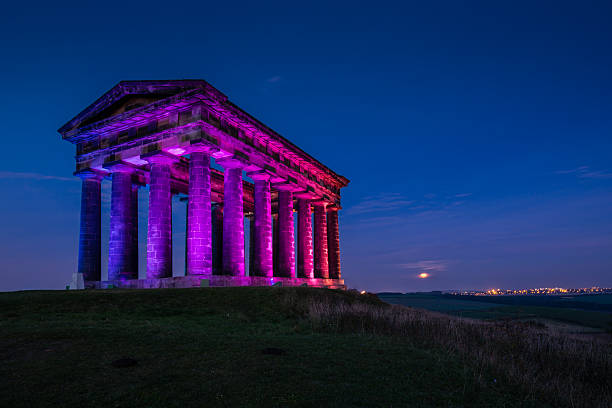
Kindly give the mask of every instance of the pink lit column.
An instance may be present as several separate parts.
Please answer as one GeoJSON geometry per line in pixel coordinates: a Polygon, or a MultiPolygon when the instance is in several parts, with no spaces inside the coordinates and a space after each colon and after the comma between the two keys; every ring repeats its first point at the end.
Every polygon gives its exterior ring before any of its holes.
{"type": "Polygon", "coordinates": [[[126,166],[120,164],[111,167],[112,175],[111,205],[110,218],[109,244],[108,277],[109,280],[118,280],[137,279],[138,275],[138,271],[134,269],[134,228],[132,178],[132,174],[133,170],[126,166]]]}
{"type": "Polygon", "coordinates": [[[314,276],[313,268],[312,223],[312,219],[311,206],[309,200],[300,198],[298,201],[298,278],[313,278],[314,276]]]}
{"type": "Polygon", "coordinates": [[[331,208],[327,213],[327,226],[328,244],[329,276],[332,279],[341,279],[340,256],[339,234],[338,213],[338,208],[331,208]]]}
{"type": "Polygon", "coordinates": [[[253,265],[253,275],[260,276],[273,277],[273,271],[272,226],[271,203],[270,176],[266,174],[250,174],[250,177],[254,179],[254,200],[255,204],[254,213],[254,229],[253,242],[254,246],[252,263],[253,265]]]}
{"type": "Polygon", "coordinates": [[[230,159],[216,162],[225,168],[224,177],[224,195],[223,218],[223,274],[234,276],[245,276],[244,239],[244,224],[242,172],[244,165],[236,160],[230,159]]]}
{"type": "Polygon", "coordinates": [[[273,237],[272,241],[273,263],[273,276],[279,276],[278,262],[279,246],[279,232],[278,213],[272,215],[272,228],[273,230],[272,235],[273,237]]]}
{"type": "Polygon", "coordinates": [[[316,278],[329,279],[328,249],[327,238],[326,203],[314,203],[314,221],[315,225],[314,238],[314,273],[316,278]]]}
{"type": "Polygon", "coordinates": [[[189,184],[187,249],[187,275],[212,276],[212,226],[211,203],[210,153],[193,151],[191,154],[189,168],[189,184]]]}
{"type": "Polygon", "coordinates": [[[77,174],[82,180],[81,212],[80,225],[79,244],[78,273],[82,274],[85,281],[99,281],[101,278],[101,182],[102,176],[92,171],[85,171],[77,174]]]}
{"type": "Polygon", "coordinates": [[[171,189],[170,179],[171,179],[170,159],[161,155],[148,157],[147,159],[151,164],[150,180],[149,203],[149,211],[147,241],[147,279],[152,279],[172,277],[172,212],[171,189]]]}
{"type": "Polygon", "coordinates": [[[278,276],[285,277],[291,277],[295,276],[295,260],[293,206],[293,193],[290,191],[279,190],[278,195],[279,206],[278,207],[279,238],[278,249],[278,276]]]}

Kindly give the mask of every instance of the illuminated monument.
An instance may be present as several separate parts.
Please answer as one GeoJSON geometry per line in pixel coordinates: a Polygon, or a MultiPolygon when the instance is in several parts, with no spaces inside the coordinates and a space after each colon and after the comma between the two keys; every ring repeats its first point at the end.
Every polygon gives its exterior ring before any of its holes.
{"type": "Polygon", "coordinates": [[[340,191],[349,181],[331,170],[235,105],[222,93],[203,80],[171,80],[167,81],[122,81],[58,130],[64,139],[76,145],[76,175],[82,178],[82,192],[78,271],[83,276],[86,287],[120,287],[139,288],[209,286],[271,285],[281,281],[283,285],[303,285],[338,288],[344,287],[340,269],[338,213],[340,206],[340,191]],[[172,195],[186,195],[187,207],[186,276],[172,276],[172,195]],[[146,279],[138,279],[138,188],[149,184],[149,205],[147,239],[146,279]],[[108,178],[112,184],[108,254],[108,281],[101,281],[101,181],[108,178]],[[249,222],[249,269],[245,268],[245,217],[249,222]],[[223,172],[211,167],[211,158],[222,168],[223,172]],[[297,231],[294,227],[294,215],[297,211],[297,231]]]}

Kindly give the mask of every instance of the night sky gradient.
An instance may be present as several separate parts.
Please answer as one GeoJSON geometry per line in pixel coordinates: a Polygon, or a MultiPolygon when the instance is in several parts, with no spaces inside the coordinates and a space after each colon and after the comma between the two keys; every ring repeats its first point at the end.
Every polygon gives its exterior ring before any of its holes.
{"type": "MultiPolygon", "coordinates": [[[[80,179],[73,177],[75,148],[61,139],[57,129],[121,80],[201,78],[210,82],[239,106],[351,181],[344,191],[340,221],[343,276],[349,286],[374,291],[408,291],[469,288],[612,285],[612,3],[542,1],[320,2],[81,2],[9,2],[0,14],[2,159],[0,163],[0,290],[63,288],[76,269],[80,204],[80,179]],[[421,271],[431,273],[429,280],[416,278],[421,271]]],[[[184,257],[185,203],[174,201],[174,266],[182,272],[184,257]]],[[[103,274],[106,270],[110,182],[103,183],[103,274]]],[[[141,189],[140,223],[141,265],[146,236],[147,190],[141,189]]]]}

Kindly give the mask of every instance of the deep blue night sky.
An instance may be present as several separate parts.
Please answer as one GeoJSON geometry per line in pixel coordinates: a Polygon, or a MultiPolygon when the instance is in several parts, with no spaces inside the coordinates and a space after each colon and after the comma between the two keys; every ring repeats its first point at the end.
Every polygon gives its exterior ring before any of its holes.
{"type": "MultiPolygon", "coordinates": [[[[81,182],[74,176],[74,147],[61,139],[56,130],[120,80],[203,78],[225,93],[231,100],[352,182],[343,192],[341,243],[343,274],[349,286],[361,289],[403,291],[466,288],[612,285],[612,32],[610,2],[420,2],[315,3],[209,2],[80,2],[59,2],[11,2],[0,15],[2,159],[0,163],[0,290],[63,288],[76,267],[81,182]],[[431,279],[418,280],[417,273],[431,272],[431,279]]],[[[175,266],[182,269],[185,204],[175,202],[175,266]]],[[[103,242],[108,239],[109,181],[104,184],[103,242]]],[[[146,235],[146,192],[141,190],[141,249],[146,235]]]]}

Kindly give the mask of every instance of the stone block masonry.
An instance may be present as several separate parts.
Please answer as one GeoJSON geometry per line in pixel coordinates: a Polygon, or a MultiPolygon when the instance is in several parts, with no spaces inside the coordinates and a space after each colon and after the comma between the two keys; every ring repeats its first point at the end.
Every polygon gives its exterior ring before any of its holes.
{"type": "Polygon", "coordinates": [[[222,275],[222,263],[223,233],[223,208],[221,204],[216,204],[212,206],[212,256],[213,274],[218,275],[222,275]]]}
{"type": "Polygon", "coordinates": [[[327,238],[329,257],[328,255],[329,263],[329,277],[332,279],[341,279],[340,244],[339,226],[338,217],[338,213],[337,209],[333,208],[327,212],[327,228],[328,240],[327,238]]]}
{"type": "Polygon", "coordinates": [[[131,269],[135,278],[138,278],[139,264],[139,244],[138,240],[139,236],[138,223],[138,213],[139,209],[138,200],[139,202],[138,195],[139,185],[132,183],[132,189],[131,206],[132,210],[131,214],[132,220],[132,232],[131,261],[131,269]]]}
{"type": "Polygon", "coordinates": [[[244,253],[244,221],[243,204],[242,171],[243,167],[234,163],[225,162],[227,166],[224,175],[224,202],[223,225],[223,274],[234,276],[242,276],[245,274],[244,253]]]}
{"type": "Polygon", "coordinates": [[[154,157],[151,161],[151,165],[149,199],[149,211],[147,241],[147,279],[172,277],[172,207],[170,177],[170,164],[163,158],[158,159],[154,157]]]}
{"type": "Polygon", "coordinates": [[[78,174],[82,179],[81,212],[79,243],[78,272],[82,274],[85,280],[97,281],[101,279],[101,181],[102,177],[97,173],[89,171],[78,174]]]}
{"type": "Polygon", "coordinates": [[[109,280],[120,279],[136,279],[138,276],[138,271],[134,269],[134,246],[135,240],[133,236],[134,232],[134,221],[132,203],[133,196],[132,189],[132,176],[131,171],[124,169],[117,169],[112,174],[111,205],[109,241],[108,275],[109,280]]]}
{"type": "Polygon", "coordinates": [[[291,191],[286,191],[280,190],[278,193],[278,221],[279,225],[278,240],[278,276],[285,277],[294,277],[295,275],[294,223],[293,214],[293,195],[291,191]]]}
{"type": "Polygon", "coordinates": [[[192,152],[189,165],[189,188],[187,246],[187,275],[195,275],[210,276],[213,272],[212,247],[212,224],[211,201],[210,156],[207,152],[192,152]]]}
{"type": "Polygon", "coordinates": [[[254,232],[253,237],[254,241],[253,258],[253,276],[273,277],[273,256],[271,198],[269,175],[253,175],[254,181],[254,232]]]}

